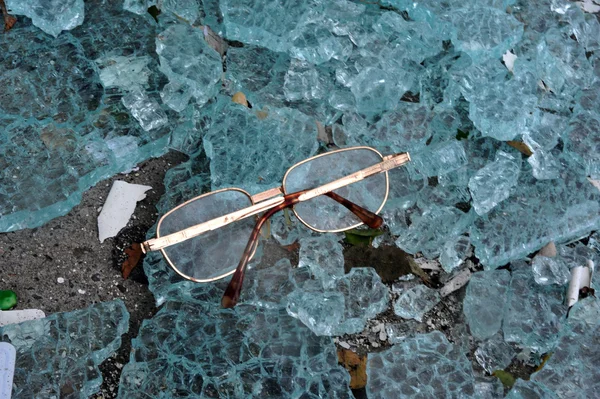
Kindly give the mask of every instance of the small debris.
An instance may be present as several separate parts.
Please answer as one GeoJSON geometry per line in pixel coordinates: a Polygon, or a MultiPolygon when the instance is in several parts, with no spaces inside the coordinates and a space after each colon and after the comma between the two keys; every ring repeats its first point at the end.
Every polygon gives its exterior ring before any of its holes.
{"type": "Polygon", "coordinates": [[[244,93],[242,92],[236,92],[232,97],[232,102],[240,104],[246,107],[248,107],[248,102],[246,97],[244,93]]]}
{"type": "Polygon", "coordinates": [[[557,254],[557,250],[555,245],[554,242],[550,242],[545,246],[539,250],[538,255],[543,256],[550,258],[555,257],[557,254]]]}
{"type": "Polygon", "coordinates": [[[132,184],[122,181],[114,181],[114,182],[98,218],[98,223],[99,239],[101,243],[107,238],[116,236],[121,229],[126,226],[134,211],[137,202],[142,200],[146,197],[145,192],[153,188],[152,187],[143,185],[132,184]]]}
{"type": "Polygon", "coordinates": [[[142,256],[142,249],[140,243],[134,243],[124,251],[127,256],[127,258],[122,265],[122,275],[124,279],[128,278],[132,270],[138,265],[140,260],[142,256]]]}
{"type": "Polygon", "coordinates": [[[58,277],[57,279],[57,283],[62,284],[66,281],[65,280],[63,277],[58,277]]]}
{"type": "Polygon", "coordinates": [[[365,388],[367,381],[366,367],[367,365],[367,355],[359,355],[352,351],[347,349],[338,349],[338,363],[345,367],[351,377],[350,384],[350,389],[356,389],[365,388]]]}
{"type": "Polygon", "coordinates": [[[530,149],[528,145],[521,141],[507,141],[506,143],[510,146],[516,149],[526,156],[528,157],[532,155],[533,155],[533,153],[531,149],[530,149]]]}
{"type": "Polygon", "coordinates": [[[458,273],[449,281],[441,288],[439,292],[442,297],[444,297],[456,291],[466,285],[470,279],[472,272],[468,269],[463,269],[458,273]]]}
{"type": "Polygon", "coordinates": [[[15,292],[11,290],[0,290],[0,310],[7,310],[12,308],[16,305],[17,301],[17,297],[15,292]]]}
{"type": "Polygon", "coordinates": [[[509,50],[508,49],[504,55],[503,55],[502,59],[507,69],[511,72],[513,72],[514,67],[514,63],[517,58],[517,56],[509,50]]]}
{"type": "Polygon", "coordinates": [[[588,260],[586,266],[578,266],[571,269],[571,280],[568,288],[567,295],[567,304],[569,308],[579,301],[579,294],[581,289],[590,287],[592,277],[594,268],[594,261],[588,260]]]}

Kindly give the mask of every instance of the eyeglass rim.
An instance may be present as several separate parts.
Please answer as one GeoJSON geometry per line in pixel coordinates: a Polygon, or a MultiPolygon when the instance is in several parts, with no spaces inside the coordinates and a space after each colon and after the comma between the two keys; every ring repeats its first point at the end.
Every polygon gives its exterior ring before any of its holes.
{"type": "MultiPolygon", "coordinates": [[[[285,189],[285,183],[289,173],[295,168],[300,165],[318,158],[341,152],[365,149],[374,152],[381,158],[382,163],[386,158],[377,149],[367,146],[354,146],[326,152],[308,158],[297,163],[288,168],[279,187],[259,193],[254,196],[250,195],[247,191],[236,187],[228,187],[208,192],[192,198],[175,207],[170,210],[159,219],[156,230],[156,238],[160,238],[160,227],[164,219],[176,210],[204,197],[226,191],[237,191],[246,195],[250,200],[250,206],[276,196],[281,194],[285,195],[289,195],[285,189]],[[273,190],[273,195],[261,198],[261,194],[267,193],[273,190]],[[255,201],[256,196],[260,198],[259,202],[255,201]]],[[[188,280],[201,283],[216,281],[224,278],[234,273],[236,268],[219,276],[208,279],[198,279],[187,275],[181,272],[169,258],[164,248],[159,250],[171,268],[182,277],[188,280]]],[[[354,225],[340,229],[330,230],[323,230],[315,228],[303,220],[298,214],[294,208],[292,208],[294,214],[302,224],[314,231],[322,233],[333,233],[346,231],[363,225],[365,223],[361,222],[354,225]]],[[[380,206],[374,213],[378,214],[384,207],[389,194],[389,178],[388,171],[385,171],[385,182],[386,188],[384,198],[380,206]]],[[[256,253],[257,247],[255,247],[250,257],[251,260],[256,253]]]]}
{"type": "MultiPolygon", "coordinates": [[[[205,197],[227,191],[238,191],[246,195],[250,199],[251,205],[255,204],[251,195],[245,190],[234,187],[230,187],[208,192],[192,198],[170,210],[160,218],[156,228],[156,237],[160,238],[160,227],[164,219],[173,212],[189,204],[190,203],[205,197]]],[[[179,270],[170,259],[165,250],[165,248],[159,250],[162,255],[173,270],[182,277],[188,280],[200,283],[205,283],[220,280],[234,273],[236,269],[234,268],[230,271],[219,276],[207,279],[200,279],[189,276],[179,270]]],[[[250,255],[251,260],[254,256],[258,247],[258,245],[250,255]]]]}
{"type": "MultiPolygon", "coordinates": [[[[333,154],[347,151],[365,149],[369,150],[377,154],[381,159],[381,163],[385,160],[384,156],[376,149],[368,146],[356,146],[354,147],[343,148],[332,151],[329,151],[309,158],[299,162],[288,168],[282,180],[281,188],[283,195],[289,195],[286,189],[286,180],[290,172],[295,168],[307,162],[312,161],[315,159],[333,154]]],[[[301,218],[294,207],[292,207],[294,214],[299,221],[311,230],[322,233],[334,233],[347,231],[360,226],[364,225],[364,223],[360,222],[354,225],[340,229],[328,230],[324,230],[318,229],[310,225],[301,218]]],[[[373,213],[378,214],[383,208],[388,199],[389,191],[389,178],[388,171],[385,171],[385,186],[386,186],[384,198],[379,208],[373,213]]]]}

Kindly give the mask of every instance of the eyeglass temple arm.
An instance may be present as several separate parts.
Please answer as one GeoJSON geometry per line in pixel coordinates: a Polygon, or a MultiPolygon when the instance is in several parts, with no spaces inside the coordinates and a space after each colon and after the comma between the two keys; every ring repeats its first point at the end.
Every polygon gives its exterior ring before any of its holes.
{"type": "Polygon", "coordinates": [[[345,207],[358,217],[364,224],[371,228],[376,229],[382,226],[384,221],[383,218],[368,210],[354,203],[339,195],[334,192],[330,192],[323,194],[339,203],[345,207]]]}
{"type": "Polygon", "coordinates": [[[288,201],[285,201],[275,207],[268,210],[259,218],[253,229],[241,259],[225,291],[221,300],[221,306],[224,308],[233,308],[237,303],[239,299],[245,275],[245,272],[255,247],[257,245],[260,231],[264,223],[272,216],[276,213],[286,208],[293,206],[293,203],[289,203],[288,201]]]}
{"type": "MultiPolygon", "coordinates": [[[[241,259],[225,292],[221,301],[222,308],[231,308],[235,306],[239,299],[245,275],[245,271],[255,247],[258,242],[260,230],[265,222],[276,213],[286,208],[291,207],[299,202],[299,197],[308,190],[304,190],[284,197],[284,202],[266,211],[259,219],[255,225],[249,239],[241,259]]],[[[378,228],[384,223],[381,217],[333,192],[329,192],[324,194],[342,205],[348,209],[361,219],[361,221],[371,228],[378,228]]]]}

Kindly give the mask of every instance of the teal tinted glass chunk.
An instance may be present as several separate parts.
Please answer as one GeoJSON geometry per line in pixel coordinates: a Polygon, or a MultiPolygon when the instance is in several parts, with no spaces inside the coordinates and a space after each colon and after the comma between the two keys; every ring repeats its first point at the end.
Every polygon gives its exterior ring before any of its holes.
{"type": "Polygon", "coordinates": [[[55,37],[65,30],[70,30],[80,25],[84,22],[85,13],[83,0],[9,0],[6,2],[9,10],[14,14],[27,16],[32,19],[32,23],[46,33],[55,37]]]}
{"type": "Polygon", "coordinates": [[[498,58],[519,41],[523,34],[523,24],[513,16],[500,9],[489,7],[472,6],[450,11],[448,16],[455,28],[452,37],[453,44],[460,50],[470,55],[475,62],[480,63],[489,58],[498,58]]]}
{"type": "Polygon", "coordinates": [[[471,364],[463,352],[456,346],[450,344],[444,335],[438,331],[426,334],[419,334],[412,338],[408,338],[385,351],[376,353],[370,353],[367,365],[367,373],[368,377],[367,392],[369,398],[386,398],[395,397],[399,394],[407,398],[438,397],[471,397],[474,393],[474,382],[471,364]]]}
{"type": "Polygon", "coordinates": [[[222,75],[222,64],[220,55],[206,43],[202,30],[183,24],[172,25],[156,37],[156,52],[159,56],[160,64],[160,69],[169,79],[171,86],[167,86],[163,95],[163,101],[172,108],[179,111],[183,108],[183,104],[178,104],[178,99],[172,98],[172,91],[177,87],[184,92],[188,91],[196,100],[199,105],[203,105],[211,98],[217,94],[218,89],[216,85],[222,75]]]}
{"type": "Polygon", "coordinates": [[[263,309],[252,306],[239,306],[233,309],[221,309],[205,302],[167,302],[152,319],[144,321],[137,338],[132,341],[133,351],[130,361],[123,369],[118,398],[162,398],[166,391],[189,397],[204,397],[217,396],[231,399],[251,396],[287,398],[321,396],[332,396],[351,399],[352,394],[348,387],[349,377],[346,371],[337,364],[336,348],[331,338],[317,336],[297,320],[289,316],[281,309],[263,309]]]}
{"type": "Polygon", "coordinates": [[[562,287],[550,286],[541,286],[536,283],[530,266],[525,265],[512,271],[512,276],[507,296],[508,300],[504,309],[504,315],[502,327],[504,338],[507,342],[512,342],[529,348],[533,351],[539,353],[546,353],[556,347],[560,333],[564,326],[567,310],[565,302],[565,291],[562,287]]]}
{"type": "Polygon", "coordinates": [[[520,160],[517,155],[510,154],[500,151],[496,155],[495,161],[488,164],[483,168],[477,171],[473,177],[469,180],[469,189],[473,198],[473,205],[476,212],[480,215],[486,214],[502,201],[508,198],[511,193],[510,191],[517,183],[520,172],[521,164],[520,160]]]}
{"type": "Polygon", "coordinates": [[[259,190],[266,186],[281,182],[285,171],[293,165],[313,155],[317,149],[317,127],[315,121],[299,111],[288,108],[273,108],[257,113],[226,98],[220,98],[215,107],[206,110],[205,115],[209,122],[203,141],[206,153],[211,162],[210,167],[212,184],[214,189],[230,186],[246,187],[252,190],[259,190]]]}
{"type": "Polygon", "coordinates": [[[394,305],[394,311],[396,315],[406,319],[414,319],[418,321],[422,321],[424,314],[434,308],[440,301],[441,297],[437,291],[424,285],[417,285],[401,293],[394,305]]]}
{"type": "Polygon", "coordinates": [[[501,334],[496,334],[495,336],[481,343],[475,352],[475,356],[476,360],[485,371],[490,374],[497,370],[503,370],[508,367],[517,353],[509,344],[505,342],[501,334]]]}
{"type": "Polygon", "coordinates": [[[0,336],[4,342],[8,342],[15,346],[17,353],[16,367],[13,383],[13,397],[41,397],[48,398],[68,395],[74,398],[88,398],[98,392],[102,383],[102,375],[98,366],[110,356],[114,354],[121,345],[121,336],[129,330],[129,315],[122,300],[95,304],[85,309],[70,312],[56,313],[45,318],[0,327],[0,336]]]}
{"type": "Polygon", "coordinates": [[[491,338],[499,331],[501,326],[508,287],[510,280],[510,273],[506,270],[496,270],[473,273],[468,284],[465,298],[463,302],[463,310],[472,335],[480,340],[491,338]]]}

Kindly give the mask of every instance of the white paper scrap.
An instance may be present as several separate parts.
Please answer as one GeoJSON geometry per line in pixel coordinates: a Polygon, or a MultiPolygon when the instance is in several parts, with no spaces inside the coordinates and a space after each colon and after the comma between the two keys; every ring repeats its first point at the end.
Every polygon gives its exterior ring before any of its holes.
{"type": "Polygon", "coordinates": [[[16,352],[15,348],[12,344],[4,342],[0,342],[0,399],[10,399],[11,397],[13,386],[13,380],[15,368],[16,356],[16,352]]]}
{"type": "Polygon", "coordinates": [[[583,11],[587,12],[588,13],[599,13],[600,11],[600,4],[594,1],[590,0],[585,0],[577,3],[583,11]]]}
{"type": "Polygon", "coordinates": [[[26,309],[24,310],[20,310],[0,311],[0,327],[2,327],[10,324],[14,324],[21,323],[27,321],[45,318],[45,314],[42,310],[36,309],[26,309]]]}
{"type": "Polygon", "coordinates": [[[99,240],[102,242],[107,238],[116,236],[122,228],[126,226],[135,209],[137,202],[143,200],[146,196],[145,192],[153,188],[150,186],[132,184],[122,181],[114,181],[113,185],[108,195],[98,219],[99,240]]]}

